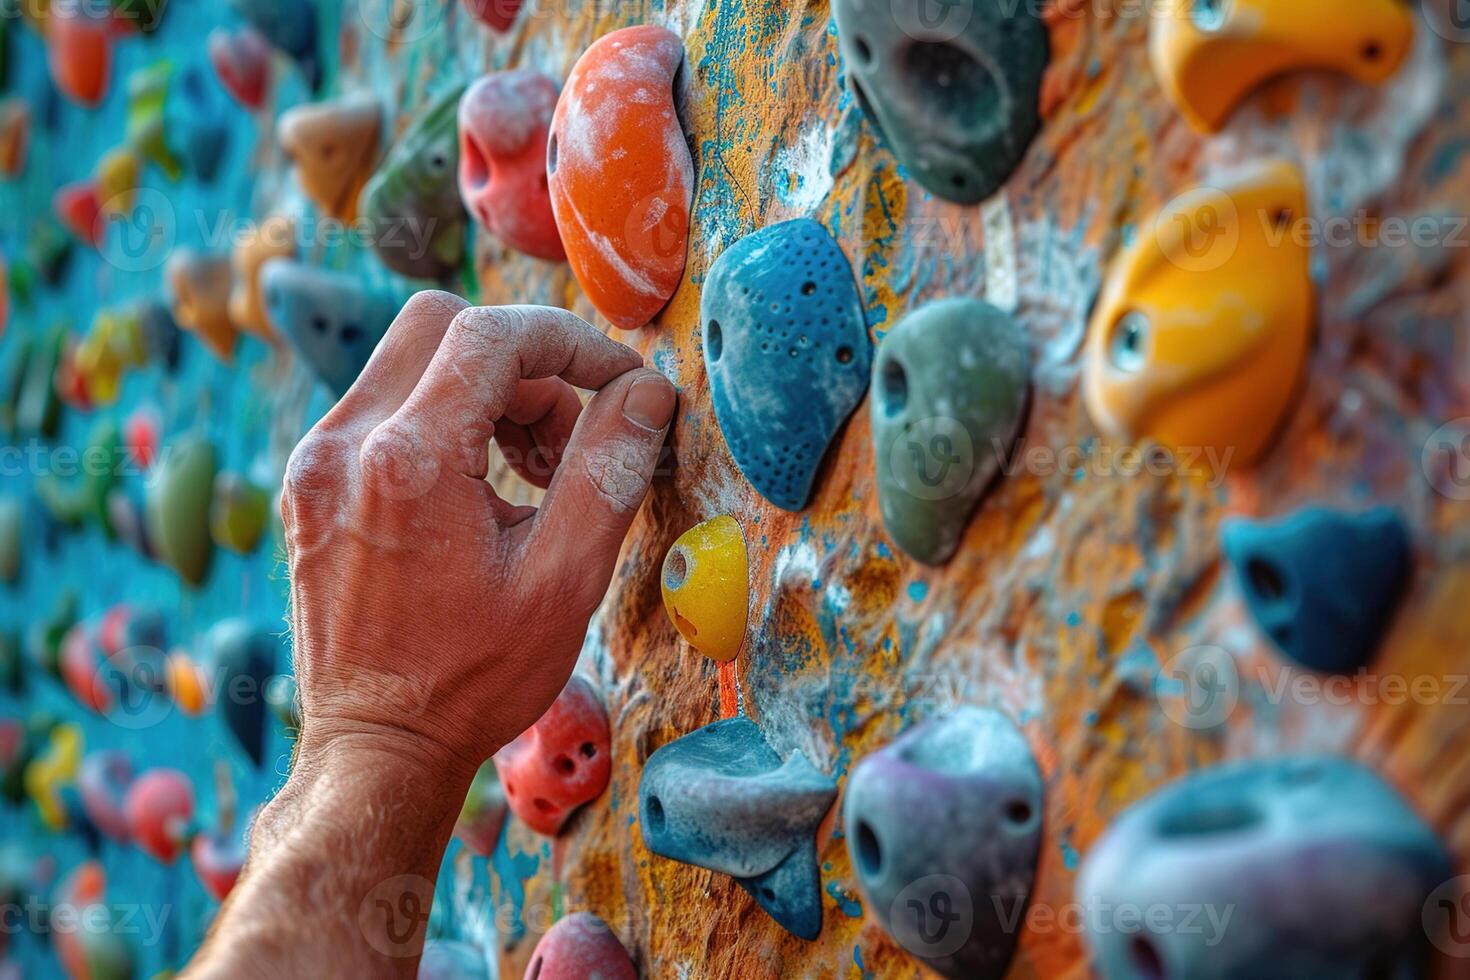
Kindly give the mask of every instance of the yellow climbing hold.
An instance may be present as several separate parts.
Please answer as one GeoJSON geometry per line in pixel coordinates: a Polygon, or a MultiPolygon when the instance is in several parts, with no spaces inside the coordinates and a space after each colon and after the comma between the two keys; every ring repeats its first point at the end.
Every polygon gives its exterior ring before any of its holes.
{"type": "Polygon", "coordinates": [[[749,574],[747,550],[740,525],[732,516],[720,516],[699,524],[682,534],[666,555],[662,572],[662,592],[666,611],[677,629],[693,647],[714,660],[727,663],[737,656],[744,640],[749,596],[749,574]]]}

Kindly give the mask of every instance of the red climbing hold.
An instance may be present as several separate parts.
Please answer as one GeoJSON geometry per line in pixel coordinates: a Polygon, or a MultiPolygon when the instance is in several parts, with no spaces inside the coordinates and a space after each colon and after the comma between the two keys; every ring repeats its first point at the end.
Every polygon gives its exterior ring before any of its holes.
{"type": "Polygon", "coordinates": [[[234,31],[224,28],[217,28],[209,34],[207,44],[209,58],[221,83],[236,101],[248,109],[259,109],[265,102],[271,61],[271,49],[263,37],[253,28],[243,27],[234,31]]]}
{"type": "Polygon", "coordinates": [[[223,901],[235,885],[245,861],[246,851],[243,836],[237,828],[227,831],[215,831],[196,835],[190,844],[190,856],[196,875],[207,893],[217,901],[223,901]]]}
{"type": "Polygon", "coordinates": [[[149,406],[142,406],[135,410],[124,423],[123,437],[128,454],[128,462],[134,464],[145,472],[150,469],[158,451],[160,436],[160,422],[157,410],[149,406]]]}
{"type": "Polygon", "coordinates": [[[637,980],[637,972],[626,950],[608,926],[598,916],[585,912],[579,912],[560,919],[541,939],[533,952],[524,980],[579,980],[595,976],[607,980],[637,980]]]}
{"type": "Polygon", "coordinates": [[[499,32],[507,31],[515,19],[524,0],[464,0],[464,7],[488,26],[499,32]]]}
{"type": "Polygon", "coordinates": [[[193,792],[187,777],[179,771],[170,769],[154,769],[140,776],[129,789],[125,803],[125,810],[132,837],[143,851],[161,863],[170,864],[178,857],[188,836],[194,811],[193,792]]]}
{"type": "Polygon", "coordinates": [[[479,223],[516,250],[550,261],[564,261],[566,257],[553,215],[546,172],[546,149],[550,125],[558,95],[555,81],[535,71],[516,70],[490,73],[471,85],[460,101],[458,115],[460,141],[459,186],[466,207],[479,223]]]}
{"type": "Polygon", "coordinates": [[[617,327],[630,330],[644,326],[666,305],[683,277],[694,179],[693,163],[675,106],[674,81],[686,55],[681,38],[663,27],[644,25],[612,32],[591,45],[575,65],[556,108],[547,151],[549,183],[556,220],[573,273],[595,307],[617,327]]]}
{"type": "Polygon", "coordinates": [[[511,809],[525,823],[539,833],[555,837],[573,811],[600,795],[608,783],[611,768],[609,719],[592,685],[577,675],[572,677],[550,709],[529,729],[495,755],[495,763],[511,809]]]}
{"type": "Polygon", "coordinates": [[[100,216],[100,202],[96,185],[92,180],[85,180],[64,185],[53,195],[53,208],[60,221],[77,239],[96,248],[100,248],[102,227],[100,216]]]}

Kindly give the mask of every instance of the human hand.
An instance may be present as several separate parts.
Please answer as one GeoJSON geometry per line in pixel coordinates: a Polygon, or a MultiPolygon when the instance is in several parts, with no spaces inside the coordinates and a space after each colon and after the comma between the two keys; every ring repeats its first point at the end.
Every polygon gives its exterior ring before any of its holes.
{"type": "Polygon", "coordinates": [[[448,292],[422,292],[406,304],[355,385],[297,446],[288,465],[281,499],[290,570],[295,659],[304,722],[299,751],[303,756],[343,740],[371,742],[467,784],[478,764],[538,720],[571,674],[590,617],[606,592],[625,535],[648,489],[675,404],[674,388],[635,353],[565,310],[537,307],[471,308],[448,292]],[[509,505],[484,481],[492,437],[522,474],[548,491],[540,509],[509,505]],[[598,391],[584,409],[573,386],[598,391]]]}

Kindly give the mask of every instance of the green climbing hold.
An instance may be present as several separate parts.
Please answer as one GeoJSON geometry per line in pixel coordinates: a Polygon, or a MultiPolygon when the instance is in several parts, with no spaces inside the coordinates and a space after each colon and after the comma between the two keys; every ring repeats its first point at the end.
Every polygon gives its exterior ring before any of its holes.
{"type": "Polygon", "coordinates": [[[0,498],[0,580],[8,584],[15,584],[20,577],[23,542],[24,516],[24,504],[20,497],[8,494],[0,498]]]}
{"type": "Polygon", "coordinates": [[[149,538],[160,560],[179,574],[185,582],[196,587],[202,584],[207,576],[213,556],[213,543],[209,531],[214,482],[217,466],[215,448],[204,436],[188,435],[176,440],[156,466],[148,488],[146,521],[149,538]]]}
{"type": "Polygon", "coordinates": [[[159,167],[171,182],[177,182],[183,174],[183,164],[170,148],[166,137],[165,112],[174,71],[174,65],[168,61],[160,61],[133,72],[128,83],[127,135],[129,143],[144,157],[159,167]]]}
{"type": "Polygon", "coordinates": [[[373,246],[386,266],[408,277],[443,280],[457,272],[465,249],[467,217],[458,187],[458,104],[465,86],[456,85],[443,92],[398,140],[362,192],[358,212],[371,223],[373,246]]]}
{"type": "Polygon", "coordinates": [[[117,480],[118,462],[124,457],[118,424],[111,419],[102,419],[94,427],[88,443],[75,467],[78,472],[74,479],[64,480],[59,459],[55,468],[38,477],[35,483],[35,493],[51,515],[62,525],[71,528],[78,528],[93,519],[111,539],[114,535],[107,504],[108,497],[117,480]]]}
{"type": "Polygon", "coordinates": [[[28,629],[26,640],[26,652],[31,661],[55,679],[61,680],[60,663],[60,651],[63,639],[68,631],[76,624],[79,614],[79,601],[75,592],[67,588],[59,597],[51,617],[33,622],[28,629]]]}
{"type": "Polygon", "coordinates": [[[948,299],[927,304],[903,318],[883,340],[873,364],[871,415],[880,506],[885,525],[897,545],[913,558],[930,565],[943,563],[955,552],[969,517],[999,469],[1021,426],[1029,388],[1029,352],[1025,332],[1015,319],[992,306],[974,299],[948,299]]]}
{"type": "Polygon", "coordinates": [[[19,435],[53,439],[59,430],[61,406],[55,383],[55,377],[66,339],[66,327],[57,323],[47,330],[30,349],[16,404],[16,427],[19,435]]]}
{"type": "Polygon", "coordinates": [[[215,543],[221,547],[242,555],[250,554],[255,550],[265,530],[269,518],[270,498],[267,492],[239,473],[223,472],[215,477],[210,522],[210,532],[215,543]]]}

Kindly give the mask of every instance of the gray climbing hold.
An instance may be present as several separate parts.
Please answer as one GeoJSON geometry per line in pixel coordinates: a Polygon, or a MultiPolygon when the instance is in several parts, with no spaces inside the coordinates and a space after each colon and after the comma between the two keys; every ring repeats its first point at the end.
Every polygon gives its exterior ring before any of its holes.
{"type": "Polygon", "coordinates": [[[274,326],[285,335],[317,376],[339,398],[352,386],[401,308],[404,301],[392,290],[368,288],[358,275],[321,269],[294,260],[276,259],[267,263],[262,272],[262,291],[267,312],[274,326]]]}
{"type": "Polygon", "coordinates": [[[976,203],[997,191],[1020,163],[1040,124],[1039,108],[1041,81],[1049,56],[1048,34],[1035,5],[1001,0],[949,0],[943,3],[892,3],[887,0],[833,0],[843,58],[855,96],[877,130],[917,182],[937,196],[961,203],[976,203]]]}
{"type": "Polygon", "coordinates": [[[1427,938],[1422,922],[1423,905],[1431,892],[1454,874],[1450,856],[1431,830],[1392,788],[1360,763],[1342,758],[1298,756],[1221,765],[1183,778],[1128,808],[1096,843],[1084,861],[1077,884],[1077,900],[1088,913],[1083,922],[1098,972],[1105,980],[1177,978],[1196,980],[1307,980],[1352,977],[1426,977],[1427,938]],[[1166,909],[1169,915],[1121,921],[1117,909],[1166,909]]]}
{"type": "Polygon", "coordinates": [[[732,876],[779,925],[798,937],[811,941],[820,933],[822,919],[820,883],[816,860],[815,833],[836,795],[835,781],[819,772],[798,752],[783,764],[755,724],[743,716],[715,722],[660,748],[648,759],[639,786],[639,815],[644,842],[653,853],[732,876]]]}
{"type": "Polygon", "coordinates": [[[992,482],[1022,426],[1029,387],[1029,348],[1024,330],[1014,318],[985,303],[971,299],[949,299],[927,304],[904,318],[884,337],[874,361],[871,415],[880,506],[886,528],[900,549],[925,564],[941,564],[953,554],[975,507],[992,482]]]}
{"type": "Polygon", "coordinates": [[[843,812],[848,851],[869,910],[901,946],[943,977],[1003,978],[1015,948],[1034,880],[1041,840],[1043,780],[1025,738],[1009,718],[993,710],[967,706],[920,724],[857,765],[847,785],[843,812]]]}
{"type": "Polygon", "coordinates": [[[776,506],[789,511],[801,510],[809,500],[816,472],[833,438],[867,391],[871,348],[862,303],[848,260],[823,226],[807,218],[763,228],[740,240],[713,262],[700,299],[704,354],[715,414],[737,466],[760,494],[776,506]]]}

